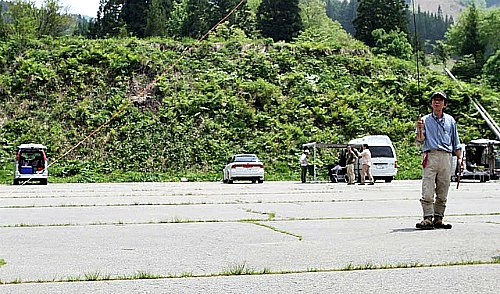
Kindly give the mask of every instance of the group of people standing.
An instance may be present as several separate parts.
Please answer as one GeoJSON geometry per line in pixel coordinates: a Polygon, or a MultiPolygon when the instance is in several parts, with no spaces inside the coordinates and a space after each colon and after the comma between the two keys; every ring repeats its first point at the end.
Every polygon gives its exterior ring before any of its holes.
{"type": "MultiPolygon", "coordinates": [[[[359,158],[362,167],[360,181],[359,185],[365,185],[367,176],[369,180],[368,185],[374,185],[375,181],[371,172],[371,168],[372,164],[371,155],[368,144],[363,144],[361,152],[349,145],[346,148],[346,167],[347,171],[348,185],[353,185],[356,180],[354,169],[355,162],[359,158]]],[[[307,158],[310,153],[309,149],[305,149],[299,159],[301,167],[301,179],[302,183],[306,182],[308,163],[307,158]]]]}
{"type": "Polygon", "coordinates": [[[346,164],[348,181],[348,185],[352,185],[355,183],[355,179],[354,166],[357,158],[360,158],[362,167],[361,170],[360,185],[365,185],[366,177],[370,178],[369,179],[369,185],[374,185],[374,180],[373,176],[371,172],[371,168],[372,164],[371,155],[368,144],[362,144],[362,152],[358,152],[358,150],[349,145],[346,148],[346,164]]]}

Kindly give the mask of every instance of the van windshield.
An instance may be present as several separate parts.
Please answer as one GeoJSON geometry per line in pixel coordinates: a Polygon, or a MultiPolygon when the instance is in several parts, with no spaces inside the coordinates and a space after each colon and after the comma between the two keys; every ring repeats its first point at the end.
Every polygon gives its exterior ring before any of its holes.
{"type": "Polygon", "coordinates": [[[377,157],[386,157],[393,158],[394,156],[392,149],[388,146],[370,146],[369,149],[371,153],[372,158],[377,157]]]}

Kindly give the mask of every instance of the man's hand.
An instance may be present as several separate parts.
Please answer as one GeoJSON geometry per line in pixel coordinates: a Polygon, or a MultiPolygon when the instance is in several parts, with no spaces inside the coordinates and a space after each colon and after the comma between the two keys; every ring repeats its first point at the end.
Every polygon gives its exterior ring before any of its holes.
{"type": "Polygon", "coordinates": [[[424,123],[421,115],[419,115],[416,123],[416,126],[418,130],[422,130],[424,126],[424,123]]]}
{"type": "Polygon", "coordinates": [[[423,133],[424,123],[423,119],[421,114],[419,114],[416,124],[417,131],[416,138],[417,142],[423,142],[425,139],[425,137],[423,133]]]}
{"type": "Polygon", "coordinates": [[[457,166],[459,167],[459,171],[461,174],[464,170],[464,166],[463,159],[461,158],[457,158],[457,166]]]}

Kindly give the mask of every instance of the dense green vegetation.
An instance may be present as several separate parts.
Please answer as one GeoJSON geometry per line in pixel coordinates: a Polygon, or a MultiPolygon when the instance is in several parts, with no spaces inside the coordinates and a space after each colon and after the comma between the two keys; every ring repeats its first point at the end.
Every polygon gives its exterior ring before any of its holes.
{"type": "MultiPolygon", "coordinates": [[[[230,21],[221,26],[200,44],[192,39],[127,37],[132,23],[109,24],[119,32],[112,38],[90,39],[61,34],[68,29],[67,16],[53,13],[58,1],[48,0],[54,6],[49,14],[44,14],[22,1],[15,1],[0,20],[0,183],[11,183],[13,170],[12,160],[18,144],[32,142],[48,145],[51,181],[99,182],[104,181],[170,181],[185,177],[191,180],[220,180],[222,167],[233,153],[256,152],[266,165],[267,179],[298,179],[298,158],[303,143],[313,142],[345,143],[351,139],[370,134],[387,134],[395,143],[399,159],[399,179],[417,178],[420,174],[420,152],[414,141],[414,125],[418,114],[429,112],[429,95],[436,90],[445,91],[451,98],[447,111],[457,119],[463,141],[493,136],[470,102],[471,97],[477,98],[495,119],[499,122],[499,65],[498,42],[482,43],[484,52],[463,52],[481,57],[481,61],[465,56],[460,67],[472,84],[463,84],[463,90],[442,73],[422,68],[418,76],[406,34],[402,31],[389,31],[373,28],[374,47],[370,48],[353,38],[328,18],[319,0],[295,1],[302,8],[286,7],[299,14],[303,28],[290,34],[297,37],[288,42],[275,42],[271,33],[268,38],[255,38],[256,27],[235,28],[230,21]],[[54,26],[65,30],[43,31],[54,26]],[[467,66],[474,67],[475,71],[467,70],[467,66]]],[[[449,52],[461,54],[457,49],[469,43],[458,43],[469,24],[465,16],[449,33],[451,44],[441,43],[442,59],[447,60],[449,52]]],[[[499,23],[496,18],[499,9],[487,14],[478,13],[479,25],[488,20],[489,26],[477,25],[478,42],[492,39],[487,37],[499,23]]],[[[316,164],[319,168],[335,161],[336,151],[322,151],[316,164]]],[[[258,11],[256,1],[250,1],[241,18],[258,20],[250,11],[258,11]]],[[[133,29],[148,36],[148,30],[162,25],[146,21],[133,29]]],[[[197,1],[154,1],[156,9],[176,3],[193,4],[197,1]]],[[[174,21],[178,26],[164,27],[166,33],[177,27],[179,33],[191,23],[174,21]]],[[[174,4],[171,13],[180,19],[198,19],[179,12],[174,4]]],[[[109,9],[119,7],[118,1],[105,1],[109,9]]],[[[232,0],[217,3],[236,3],[232,0]]]]}
{"type": "MultiPolygon", "coordinates": [[[[474,95],[498,119],[498,95],[486,89],[465,85],[465,91],[460,91],[456,85],[442,74],[428,71],[422,74],[419,89],[414,63],[390,57],[372,55],[367,47],[351,39],[336,26],[327,31],[308,30],[292,43],[274,43],[270,40],[253,41],[240,38],[223,41],[215,35],[181,58],[181,53],[193,43],[161,39],[140,40],[135,38],[91,40],[80,38],[46,38],[21,44],[15,40],[0,44],[0,125],[2,180],[5,184],[11,181],[12,167],[10,161],[18,144],[29,142],[43,143],[48,146],[50,159],[54,161],[116,113],[120,112],[107,126],[51,167],[52,181],[144,181],[177,180],[180,176],[193,180],[220,180],[222,166],[231,154],[241,152],[255,152],[266,162],[268,179],[295,179],[301,144],[312,141],[342,143],[359,136],[370,134],[387,134],[395,141],[401,166],[399,178],[414,178],[419,176],[419,150],[414,144],[414,122],[419,112],[428,112],[428,95],[438,88],[451,96],[448,112],[455,116],[461,126],[460,133],[464,140],[491,136],[485,124],[471,106],[468,100],[474,95]],[[152,81],[156,81],[150,93],[138,95],[152,81]]],[[[324,154],[323,158],[325,165],[333,155],[324,154]]],[[[217,33],[224,36],[224,26],[217,33]]]]}

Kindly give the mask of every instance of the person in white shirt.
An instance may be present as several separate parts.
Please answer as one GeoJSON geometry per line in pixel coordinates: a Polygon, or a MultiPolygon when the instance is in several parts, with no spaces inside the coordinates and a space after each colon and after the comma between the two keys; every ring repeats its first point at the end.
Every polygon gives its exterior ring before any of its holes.
{"type": "Polygon", "coordinates": [[[310,153],[308,149],[305,149],[299,159],[301,168],[301,179],[302,183],[305,183],[306,181],[307,170],[308,164],[307,157],[309,154],[310,153]]]}
{"type": "Polygon", "coordinates": [[[368,144],[364,144],[362,145],[363,151],[358,155],[361,159],[362,166],[361,175],[361,181],[360,185],[365,185],[365,177],[368,176],[370,180],[369,185],[374,185],[374,179],[371,172],[371,167],[372,163],[371,158],[371,153],[368,147],[368,144]]]}

